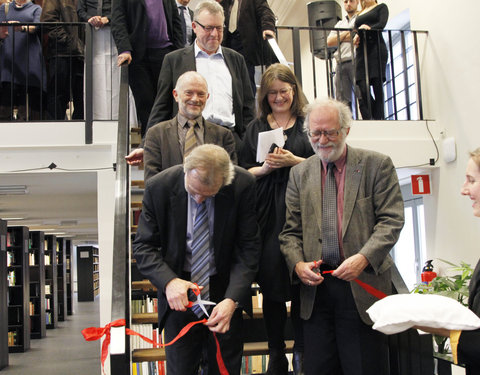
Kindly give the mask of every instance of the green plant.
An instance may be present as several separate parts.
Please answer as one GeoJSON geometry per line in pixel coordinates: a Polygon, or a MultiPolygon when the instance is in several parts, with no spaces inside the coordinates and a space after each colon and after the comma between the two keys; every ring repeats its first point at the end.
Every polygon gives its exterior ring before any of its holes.
{"type": "MultiPolygon", "coordinates": [[[[468,301],[469,291],[468,286],[473,274],[473,270],[470,265],[464,262],[460,262],[460,266],[442,259],[439,259],[440,261],[450,265],[449,272],[455,272],[455,274],[435,277],[428,285],[423,283],[417,284],[412,291],[413,293],[426,294],[438,294],[452,298],[466,306],[468,305],[468,301]]],[[[447,339],[446,337],[434,335],[434,339],[438,347],[438,352],[443,353],[447,352],[445,346],[447,339]]]]}

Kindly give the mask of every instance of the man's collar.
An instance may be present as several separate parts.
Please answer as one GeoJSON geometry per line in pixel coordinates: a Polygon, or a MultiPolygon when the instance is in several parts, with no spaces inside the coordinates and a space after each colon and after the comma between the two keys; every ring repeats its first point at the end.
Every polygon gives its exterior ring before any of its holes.
{"type": "Polygon", "coordinates": [[[223,53],[221,45],[220,44],[216,52],[210,55],[206,52],[201,49],[197,44],[198,40],[196,40],[194,44],[194,55],[196,58],[200,54],[204,56],[208,56],[219,55],[223,57],[223,53]]]}
{"type": "MultiPolygon", "coordinates": [[[[177,122],[183,127],[184,127],[188,120],[187,118],[178,112],[177,115],[177,122]]],[[[198,127],[202,128],[203,124],[203,119],[202,115],[197,116],[199,117],[194,118],[194,122],[195,120],[198,126],[198,127]]]]}

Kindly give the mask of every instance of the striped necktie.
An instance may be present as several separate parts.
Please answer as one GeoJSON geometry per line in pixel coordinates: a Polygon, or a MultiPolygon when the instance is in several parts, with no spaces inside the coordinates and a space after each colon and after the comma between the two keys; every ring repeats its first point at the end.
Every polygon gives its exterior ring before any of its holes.
{"type": "Polygon", "coordinates": [[[331,162],[327,166],[327,174],[325,180],[325,185],[323,189],[322,216],[322,258],[325,264],[335,267],[340,264],[340,255],[337,228],[337,188],[333,169],[335,164],[331,162]]]}
{"type": "Polygon", "coordinates": [[[188,120],[187,123],[189,128],[187,132],[185,137],[184,154],[184,159],[188,156],[191,151],[197,146],[197,141],[194,129],[195,128],[196,122],[192,120],[188,120]]]}
{"type": "MultiPolygon", "coordinates": [[[[192,256],[191,281],[199,285],[204,287],[201,292],[202,299],[207,300],[209,299],[209,283],[210,243],[208,213],[205,201],[197,205],[197,210],[194,221],[192,237],[192,246],[191,244],[192,256]]],[[[204,316],[200,306],[196,305],[192,309],[195,314],[199,317],[204,316]]]]}

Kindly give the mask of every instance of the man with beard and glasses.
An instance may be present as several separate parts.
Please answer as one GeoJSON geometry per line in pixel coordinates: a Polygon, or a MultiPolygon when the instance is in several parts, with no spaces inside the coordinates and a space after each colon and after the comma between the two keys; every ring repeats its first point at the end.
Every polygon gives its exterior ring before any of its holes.
{"type": "Polygon", "coordinates": [[[173,97],[178,106],[178,114],[170,120],[158,123],[150,128],[146,135],[144,149],[145,166],[144,177],[145,181],[159,172],[172,166],[183,163],[185,156],[196,146],[208,143],[223,147],[228,152],[232,162],[237,163],[234,138],[230,130],[207,121],[201,116],[209,96],[207,82],[198,72],[190,71],[180,76],[173,91],[173,97]]]}
{"type": "Polygon", "coordinates": [[[308,106],[304,124],[311,144],[316,154],[291,169],[286,195],[286,223],[279,237],[282,252],[285,256],[292,282],[300,283],[300,315],[304,322],[304,369],[306,375],[333,374],[342,374],[356,375],[388,373],[388,348],[386,336],[371,329],[372,322],[365,311],[377,300],[353,281],[358,279],[387,294],[392,294],[390,268],[395,265],[389,253],[397,241],[404,223],[404,210],[403,201],[394,165],[389,157],[375,152],[351,147],[346,144],[352,118],[351,110],[344,104],[332,99],[321,99],[308,106]]]}

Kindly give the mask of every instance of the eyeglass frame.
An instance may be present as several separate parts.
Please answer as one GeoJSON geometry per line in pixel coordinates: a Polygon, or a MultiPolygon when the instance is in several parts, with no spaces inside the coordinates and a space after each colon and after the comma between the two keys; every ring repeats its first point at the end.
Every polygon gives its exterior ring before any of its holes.
{"type": "Polygon", "coordinates": [[[307,131],[307,135],[311,138],[313,138],[320,139],[322,135],[326,137],[327,139],[331,140],[335,140],[340,134],[345,127],[341,127],[338,129],[324,130],[316,131],[314,132],[318,134],[314,134],[309,130],[307,131]],[[331,134],[328,133],[331,132],[331,134]]]}
{"type": "Polygon", "coordinates": [[[293,87],[290,86],[290,87],[279,90],[271,90],[267,91],[267,95],[271,97],[276,97],[280,94],[283,98],[284,97],[290,93],[292,90],[293,92],[293,87]]]}
{"type": "Polygon", "coordinates": [[[225,28],[222,24],[222,26],[205,26],[201,24],[201,23],[196,20],[193,21],[200,26],[201,26],[204,31],[208,33],[212,33],[214,29],[215,30],[219,33],[223,33],[223,32],[225,28]]]}

